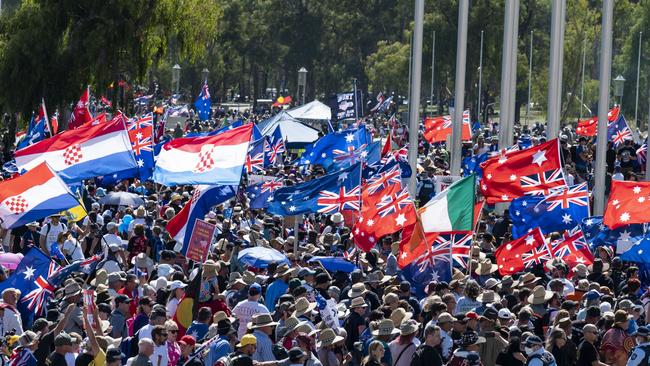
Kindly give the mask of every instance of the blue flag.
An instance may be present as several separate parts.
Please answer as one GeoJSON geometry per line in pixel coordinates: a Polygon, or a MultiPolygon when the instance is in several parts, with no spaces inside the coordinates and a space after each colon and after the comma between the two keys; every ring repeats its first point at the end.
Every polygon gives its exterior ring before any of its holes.
{"type": "Polygon", "coordinates": [[[365,125],[363,125],[358,128],[345,130],[345,131],[329,133],[313,143],[306,146],[305,151],[299,160],[298,164],[302,165],[317,164],[321,165],[326,169],[336,162],[345,161],[349,156],[363,146],[369,143],[365,125]]]}
{"type": "Polygon", "coordinates": [[[424,288],[432,281],[447,282],[451,281],[452,271],[452,240],[444,240],[442,241],[436,241],[432,243],[428,243],[429,247],[425,252],[408,265],[403,268],[401,273],[404,279],[410,282],[417,297],[425,297],[424,288]]]}
{"type": "Polygon", "coordinates": [[[647,254],[650,253],[650,238],[644,236],[627,250],[620,255],[621,260],[626,261],[638,263],[650,264],[650,256],[647,254]]]}
{"type": "Polygon", "coordinates": [[[194,104],[197,112],[199,116],[200,120],[204,121],[209,119],[211,115],[211,103],[209,90],[207,82],[203,84],[200,94],[194,104]]]}
{"type": "Polygon", "coordinates": [[[488,158],[489,153],[487,152],[482,154],[471,156],[466,156],[462,161],[462,166],[463,176],[468,176],[474,174],[476,174],[478,180],[482,177],[482,169],[480,166],[481,163],[485,162],[488,158]]]}
{"type": "Polygon", "coordinates": [[[615,148],[622,145],[625,140],[632,140],[633,138],[632,132],[628,124],[623,115],[619,113],[617,120],[608,124],[608,141],[612,141],[615,148]]]}
{"type": "Polygon", "coordinates": [[[18,142],[17,146],[17,150],[22,149],[44,139],[46,131],[46,120],[42,117],[37,117],[33,114],[30,120],[28,130],[26,134],[23,139],[18,142]]]}
{"type": "Polygon", "coordinates": [[[589,215],[589,194],[586,182],[560,190],[552,192],[548,195],[540,195],[524,196],[514,199],[511,204],[509,211],[511,220],[513,225],[512,230],[513,239],[523,236],[536,227],[540,227],[542,233],[547,234],[552,232],[572,229],[579,224],[589,215]]]}
{"type": "Polygon", "coordinates": [[[359,210],[360,206],[361,182],[361,173],[360,164],[355,164],[347,169],[302,183],[278,189],[274,194],[268,206],[268,212],[283,216],[299,215],[305,213],[319,213],[332,214],[346,209],[359,210]]]}
{"type": "Polygon", "coordinates": [[[249,151],[246,160],[244,164],[244,168],[246,173],[251,174],[257,173],[262,171],[269,165],[266,156],[265,151],[265,146],[267,142],[265,138],[260,138],[259,140],[251,142],[249,146],[249,151]]]}
{"type": "Polygon", "coordinates": [[[348,167],[359,162],[363,162],[364,165],[375,165],[381,160],[381,147],[380,142],[373,142],[368,145],[365,144],[357,149],[346,154],[343,154],[335,157],[333,162],[327,169],[328,172],[335,172],[348,167]]]}
{"type": "Polygon", "coordinates": [[[265,181],[255,184],[249,185],[246,190],[246,193],[250,200],[250,209],[262,209],[268,207],[269,202],[272,200],[272,196],[275,191],[284,186],[282,178],[269,177],[265,177],[265,181]]]}
{"type": "Polygon", "coordinates": [[[278,125],[270,136],[268,136],[268,142],[265,148],[266,158],[270,165],[275,165],[282,162],[282,155],[286,150],[285,145],[279,125],[278,125]]]}
{"type": "Polygon", "coordinates": [[[644,229],[643,224],[635,224],[622,226],[613,230],[604,225],[602,216],[593,216],[583,219],[580,225],[585,238],[589,243],[592,249],[602,245],[612,246],[617,248],[616,253],[622,253],[640,241],[644,235],[644,229]]]}

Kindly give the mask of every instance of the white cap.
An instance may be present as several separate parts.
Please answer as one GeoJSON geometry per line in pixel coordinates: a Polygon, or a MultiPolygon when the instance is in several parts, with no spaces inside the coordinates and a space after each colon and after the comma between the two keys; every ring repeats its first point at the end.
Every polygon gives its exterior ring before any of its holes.
{"type": "Polygon", "coordinates": [[[498,318],[503,319],[512,319],[513,315],[510,311],[510,310],[506,308],[503,308],[498,311],[498,318]]]}
{"type": "Polygon", "coordinates": [[[170,290],[174,291],[173,290],[181,288],[184,288],[188,285],[179,280],[175,280],[171,282],[170,286],[170,290]]]}

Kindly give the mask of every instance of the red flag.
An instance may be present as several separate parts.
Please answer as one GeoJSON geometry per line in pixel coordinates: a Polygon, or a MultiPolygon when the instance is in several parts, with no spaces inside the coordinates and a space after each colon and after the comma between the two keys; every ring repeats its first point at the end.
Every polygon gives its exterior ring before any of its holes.
{"type": "Polygon", "coordinates": [[[650,222],[650,182],[624,181],[612,180],[609,200],[605,212],[603,219],[603,223],[607,226],[612,229],[625,225],[650,222]]]}
{"type": "Polygon", "coordinates": [[[489,204],[510,201],[525,194],[548,194],[550,189],[566,185],[561,167],[559,144],[557,138],[544,143],[524,150],[512,152],[493,157],[481,164],[483,171],[480,187],[482,193],[489,204]]]}
{"type": "Polygon", "coordinates": [[[109,108],[112,107],[112,102],[108,100],[105,96],[101,96],[100,100],[102,104],[103,104],[109,107],[109,108]]]}
{"type": "MultiPolygon", "coordinates": [[[[577,124],[576,131],[577,135],[588,136],[596,136],[597,132],[597,116],[596,116],[583,120],[579,120],[577,124]]],[[[608,122],[614,122],[618,117],[620,109],[616,106],[609,110],[608,115],[608,122]]]]}
{"type": "Polygon", "coordinates": [[[526,235],[505,244],[501,244],[495,253],[498,268],[500,275],[511,275],[524,269],[532,267],[537,264],[542,264],[553,258],[544,240],[544,238],[539,228],[535,228],[526,235]]]}
{"type": "MultiPolygon", "coordinates": [[[[426,118],[424,123],[425,127],[425,131],[424,136],[427,141],[431,143],[438,142],[442,142],[446,141],[448,135],[450,135],[452,131],[452,116],[439,116],[441,117],[426,118]]],[[[472,134],[471,135],[470,116],[469,110],[465,110],[463,114],[462,140],[464,141],[471,140],[472,134]]]]}
{"type": "Polygon", "coordinates": [[[68,123],[68,129],[75,129],[88,122],[92,120],[93,118],[89,110],[89,99],[90,97],[88,88],[86,88],[82,94],[74,109],[69,122],[68,123]]]}
{"type": "Polygon", "coordinates": [[[561,258],[569,266],[570,270],[578,264],[590,265],[593,263],[594,257],[589,248],[589,246],[581,230],[578,230],[573,233],[566,232],[563,238],[550,243],[550,249],[554,258],[561,258]]]}
{"type": "Polygon", "coordinates": [[[52,135],[56,135],[58,132],[59,125],[58,122],[58,110],[56,110],[50,121],[52,135]]]}
{"type": "Polygon", "coordinates": [[[384,157],[388,155],[391,151],[391,137],[390,132],[387,136],[386,141],[382,149],[381,153],[381,157],[384,157]]]}
{"type": "Polygon", "coordinates": [[[367,252],[376,244],[377,239],[400,230],[415,223],[416,219],[415,207],[406,187],[402,188],[400,184],[390,184],[386,183],[386,187],[371,194],[364,192],[362,199],[362,208],[360,217],[353,227],[354,240],[358,247],[367,252]]]}
{"type": "Polygon", "coordinates": [[[404,228],[402,232],[402,241],[400,242],[400,246],[398,258],[398,267],[403,268],[408,265],[422,255],[427,249],[427,243],[429,245],[435,241],[439,234],[431,232],[425,234],[419,215],[417,215],[415,223],[404,228]]]}

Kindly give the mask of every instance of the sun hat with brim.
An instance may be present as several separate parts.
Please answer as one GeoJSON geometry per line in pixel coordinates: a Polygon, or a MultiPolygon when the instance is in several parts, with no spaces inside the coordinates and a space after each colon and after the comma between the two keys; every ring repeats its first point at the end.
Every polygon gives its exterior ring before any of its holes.
{"type": "Polygon", "coordinates": [[[170,290],[173,291],[177,289],[184,289],[188,285],[179,280],[175,280],[171,282],[170,286],[170,290]]]}
{"type": "Polygon", "coordinates": [[[255,314],[252,319],[248,324],[249,324],[249,329],[256,329],[269,326],[275,326],[279,324],[278,322],[274,322],[270,314],[264,313],[260,314],[255,314]]]}
{"type": "Polygon", "coordinates": [[[633,318],[633,316],[632,315],[628,315],[626,311],[624,310],[617,310],[614,314],[614,323],[617,324],[625,323],[626,322],[633,318]]]}
{"type": "Polygon", "coordinates": [[[299,327],[304,324],[309,324],[305,321],[301,321],[297,318],[292,316],[288,318],[287,318],[284,323],[285,327],[285,334],[287,334],[295,330],[299,327]]]}
{"type": "Polygon", "coordinates": [[[79,284],[75,281],[71,281],[64,287],[63,298],[65,300],[71,297],[81,294],[82,290],[79,284]]]}
{"type": "Polygon", "coordinates": [[[495,292],[491,290],[487,290],[478,295],[477,300],[478,302],[485,303],[492,303],[500,301],[500,296],[495,292]]]}
{"type": "Polygon", "coordinates": [[[362,297],[357,297],[353,299],[352,300],[349,307],[351,309],[363,307],[367,307],[368,306],[365,301],[362,297]]]}
{"type": "Polygon", "coordinates": [[[28,347],[34,345],[37,341],[38,343],[38,336],[35,332],[28,330],[27,330],[20,336],[19,340],[19,344],[24,347],[28,347]]]}
{"type": "Polygon", "coordinates": [[[342,302],[338,304],[337,305],[337,317],[340,319],[345,319],[349,314],[349,310],[346,305],[346,304],[342,302]]]}
{"type": "Polygon", "coordinates": [[[321,331],[319,335],[319,339],[317,343],[317,347],[319,348],[323,347],[330,346],[339,342],[345,340],[345,338],[340,336],[335,333],[333,329],[328,328],[321,331]]]}
{"type": "Polygon", "coordinates": [[[368,275],[367,280],[370,283],[384,283],[388,282],[394,278],[391,276],[385,275],[379,270],[373,272],[368,275]]]}
{"type": "Polygon", "coordinates": [[[368,291],[366,288],[364,283],[355,283],[348,292],[348,296],[349,298],[353,298],[361,296],[367,293],[368,291]]]}
{"type": "Polygon", "coordinates": [[[541,279],[540,277],[537,277],[533,274],[529,272],[525,272],[519,279],[519,286],[525,286],[533,284],[541,279]]]}
{"type": "Polygon", "coordinates": [[[384,304],[389,305],[400,302],[399,301],[399,297],[397,294],[393,293],[388,293],[383,296],[383,300],[382,298],[384,304]]]}
{"type": "Polygon", "coordinates": [[[40,227],[40,224],[36,221],[32,221],[34,222],[31,222],[25,225],[28,227],[40,227]]]}
{"type": "Polygon", "coordinates": [[[518,280],[514,280],[511,275],[507,275],[503,277],[500,283],[503,290],[503,288],[506,288],[516,287],[519,285],[519,281],[518,280]]]}
{"type": "Polygon", "coordinates": [[[257,340],[255,336],[251,334],[246,334],[244,335],[243,335],[236,347],[240,348],[244,347],[248,345],[255,345],[257,344],[257,340]]]}
{"type": "Polygon", "coordinates": [[[493,289],[499,285],[500,283],[498,279],[490,277],[492,278],[488,278],[485,282],[484,287],[488,289],[493,289]]]}
{"type": "Polygon", "coordinates": [[[400,326],[400,335],[402,336],[406,336],[417,332],[419,328],[419,323],[412,319],[410,319],[410,320],[402,322],[400,326]]]}
{"type": "Polygon", "coordinates": [[[481,344],[486,342],[486,338],[479,336],[477,332],[473,331],[468,331],[463,334],[459,342],[462,347],[466,347],[472,345],[481,344]]]}
{"type": "Polygon", "coordinates": [[[408,320],[412,318],[413,314],[412,312],[408,312],[404,309],[400,307],[400,308],[395,309],[391,314],[389,318],[390,318],[395,326],[400,327],[403,322],[408,320]]]}
{"type": "Polygon", "coordinates": [[[475,270],[475,274],[480,275],[488,275],[497,271],[499,267],[488,260],[479,263],[477,268],[475,270]]]}
{"type": "Polygon", "coordinates": [[[445,323],[453,322],[457,320],[456,318],[455,318],[450,314],[446,312],[444,312],[439,315],[437,320],[438,324],[445,323]]]}
{"type": "Polygon", "coordinates": [[[213,317],[213,324],[216,324],[221,321],[225,320],[229,320],[231,323],[235,321],[235,318],[233,317],[228,317],[227,314],[223,311],[219,311],[215,313],[213,317]]]}
{"type": "Polygon", "coordinates": [[[587,277],[588,273],[588,268],[585,264],[579,263],[581,264],[577,264],[572,270],[575,274],[576,275],[582,278],[587,277]]]}
{"type": "Polygon", "coordinates": [[[586,292],[589,291],[589,281],[586,279],[580,279],[575,287],[575,290],[586,292]]]}
{"type": "Polygon", "coordinates": [[[539,285],[534,288],[532,292],[529,296],[527,300],[530,304],[536,305],[543,304],[550,300],[553,295],[553,291],[547,291],[543,286],[539,285]]]}
{"type": "Polygon", "coordinates": [[[373,337],[374,336],[396,335],[400,333],[399,329],[396,329],[392,320],[390,319],[383,319],[378,322],[377,329],[376,329],[371,332],[373,337]]]}
{"type": "Polygon", "coordinates": [[[315,303],[310,303],[308,299],[301,297],[296,302],[294,308],[295,309],[292,315],[293,316],[297,318],[314,310],[317,304],[315,303]]]}
{"type": "Polygon", "coordinates": [[[251,284],[255,283],[255,276],[252,272],[248,271],[244,271],[243,275],[242,273],[242,278],[243,282],[247,285],[251,285],[251,284]]]}
{"type": "Polygon", "coordinates": [[[91,286],[95,287],[101,284],[105,284],[104,285],[108,284],[108,280],[109,276],[107,271],[103,269],[101,269],[96,272],[96,276],[95,277],[90,283],[91,286]]]}

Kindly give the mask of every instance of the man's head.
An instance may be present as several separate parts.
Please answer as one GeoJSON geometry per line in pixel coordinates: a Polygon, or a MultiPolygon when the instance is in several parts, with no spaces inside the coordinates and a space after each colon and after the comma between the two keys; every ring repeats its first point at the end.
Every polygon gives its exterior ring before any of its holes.
{"type": "Polygon", "coordinates": [[[587,342],[591,343],[595,343],[597,340],[599,335],[598,333],[598,329],[595,325],[591,324],[585,324],[583,327],[583,332],[584,338],[587,342]]]}
{"type": "Polygon", "coordinates": [[[453,326],[453,322],[457,320],[447,312],[443,312],[438,316],[438,320],[437,322],[439,327],[443,329],[447,332],[451,330],[453,326]]]}
{"type": "Polygon", "coordinates": [[[261,294],[261,290],[262,290],[260,285],[256,283],[254,283],[250,285],[248,292],[248,296],[249,300],[254,301],[258,301],[261,294]]]}
{"type": "Polygon", "coordinates": [[[166,319],[166,313],[164,309],[162,309],[154,308],[151,313],[150,316],[150,323],[153,325],[162,325],[165,323],[166,319]]]}
{"type": "Polygon", "coordinates": [[[197,318],[198,322],[206,324],[209,324],[212,318],[212,312],[211,308],[207,307],[201,307],[198,312],[198,316],[197,318]]]}
{"type": "Polygon", "coordinates": [[[136,275],[134,274],[127,274],[125,284],[124,283],[125,292],[131,293],[137,286],[138,284],[138,280],[136,275]]]}
{"type": "Polygon", "coordinates": [[[3,289],[2,296],[3,302],[10,305],[15,306],[20,296],[20,291],[14,288],[8,288],[4,290],[3,289]]]}
{"type": "Polygon", "coordinates": [[[68,334],[63,332],[56,336],[54,340],[55,351],[60,354],[66,355],[64,354],[71,352],[72,352],[72,338],[68,334]]]}
{"type": "Polygon", "coordinates": [[[122,355],[120,351],[120,350],[113,348],[106,350],[106,365],[109,366],[120,366],[121,364],[122,355]]]}
{"type": "Polygon", "coordinates": [[[23,347],[27,348],[31,350],[34,350],[38,348],[39,337],[38,336],[35,332],[31,331],[28,330],[23,333],[18,340],[19,345],[23,347]]]}
{"type": "Polygon", "coordinates": [[[437,325],[430,324],[425,327],[424,334],[424,338],[425,344],[430,345],[428,346],[434,347],[438,346],[441,342],[441,336],[440,329],[437,325]]]}
{"type": "Polygon", "coordinates": [[[525,347],[525,351],[527,355],[531,355],[532,354],[543,347],[543,343],[541,339],[537,336],[535,335],[531,335],[526,338],[526,339],[524,343],[525,347]]]}
{"type": "Polygon", "coordinates": [[[181,350],[182,355],[186,357],[192,353],[194,349],[196,343],[195,339],[191,336],[190,335],[186,335],[181,338],[181,340],[177,343],[179,343],[181,350]]]}
{"type": "Polygon", "coordinates": [[[154,353],[154,343],[151,339],[147,338],[143,338],[139,340],[138,344],[139,350],[139,354],[149,357],[154,353]]]}
{"type": "Polygon", "coordinates": [[[152,339],[156,345],[160,345],[165,344],[165,343],[167,339],[167,332],[166,328],[162,325],[157,325],[155,326],[154,326],[151,333],[152,337],[152,339]]]}
{"type": "Polygon", "coordinates": [[[251,334],[245,334],[240,340],[240,341],[237,345],[241,352],[249,356],[251,356],[255,353],[257,340],[255,336],[251,334]]]}

